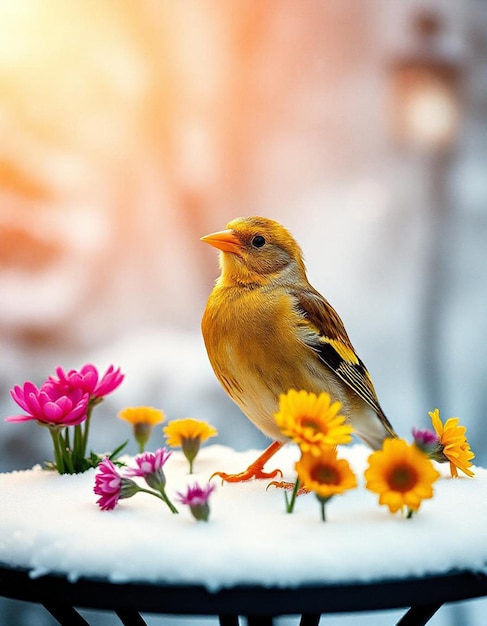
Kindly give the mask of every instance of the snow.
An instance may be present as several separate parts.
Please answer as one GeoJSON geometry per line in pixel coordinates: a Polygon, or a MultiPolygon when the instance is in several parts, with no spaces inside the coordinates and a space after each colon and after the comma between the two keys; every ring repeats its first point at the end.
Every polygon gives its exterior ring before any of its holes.
{"type": "MultiPolygon", "coordinates": [[[[81,577],[105,577],[112,582],[141,581],[155,583],[197,583],[213,591],[238,584],[293,587],[304,584],[335,582],[367,581],[445,573],[455,569],[487,572],[487,469],[475,468],[475,478],[449,479],[447,465],[437,465],[443,476],[436,482],[434,498],[423,502],[419,511],[411,520],[389,513],[387,508],[379,506],[376,495],[364,489],[362,479],[359,488],[332,499],[327,506],[327,522],[321,522],[319,504],[313,494],[299,496],[294,514],[286,514],[283,491],[268,486],[265,480],[219,486],[210,498],[211,513],[209,523],[194,521],[187,507],[179,505],[180,515],[173,515],[161,501],[142,493],[122,501],[114,511],[100,511],[93,490],[95,470],[73,476],[44,471],[38,465],[30,470],[0,474],[0,562],[28,568],[33,578],[53,572],[63,574],[73,581],[81,577]]],[[[195,462],[195,475],[188,475],[187,460],[176,450],[165,465],[168,496],[176,503],[176,493],[195,481],[204,483],[215,470],[240,471],[255,459],[259,450],[237,451],[222,445],[208,445],[201,450],[195,462]]],[[[268,464],[268,468],[281,467],[287,480],[294,480],[293,466],[298,454],[297,447],[291,444],[280,450],[268,464]]],[[[348,459],[359,476],[363,474],[370,451],[361,444],[340,448],[340,455],[348,459]]]]}

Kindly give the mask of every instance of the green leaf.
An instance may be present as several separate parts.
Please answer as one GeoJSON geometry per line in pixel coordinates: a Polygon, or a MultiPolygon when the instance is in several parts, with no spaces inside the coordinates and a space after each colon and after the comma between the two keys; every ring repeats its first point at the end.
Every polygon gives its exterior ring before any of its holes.
{"type": "Polygon", "coordinates": [[[119,456],[122,450],[128,445],[129,441],[128,438],[126,441],[119,446],[110,454],[108,458],[113,461],[115,459],[119,456]]]}

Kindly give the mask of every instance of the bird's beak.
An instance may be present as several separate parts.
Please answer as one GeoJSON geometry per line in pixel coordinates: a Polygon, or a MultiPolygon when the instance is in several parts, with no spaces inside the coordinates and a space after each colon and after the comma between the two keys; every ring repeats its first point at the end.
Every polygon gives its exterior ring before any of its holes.
{"type": "Polygon", "coordinates": [[[202,237],[201,240],[213,246],[222,251],[240,255],[242,251],[242,245],[239,239],[235,235],[232,230],[228,229],[227,230],[219,231],[202,237]]]}

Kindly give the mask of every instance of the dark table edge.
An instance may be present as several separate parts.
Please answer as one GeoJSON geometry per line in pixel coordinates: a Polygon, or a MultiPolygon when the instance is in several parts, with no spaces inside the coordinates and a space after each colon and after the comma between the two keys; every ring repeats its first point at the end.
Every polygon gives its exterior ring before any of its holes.
{"type": "Polygon", "coordinates": [[[30,578],[28,570],[0,565],[0,595],[9,598],[43,604],[60,604],[90,609],[115,610],[133,609],[140,612],[181,615],[289,615],[307,613],[331,613],[382,610],[444,603],[470,599],[487,595],[487,575],[468,571],[456,571],[441,575],[435,575],[412,578],[366,582],[321,584],[282,588],[240,585],[212,592],[199,585],[175,585],[140,583],[112,583],[106,580],[80,578],[75,583],[60,575],[48,575],[35,578],[30,578]]]}

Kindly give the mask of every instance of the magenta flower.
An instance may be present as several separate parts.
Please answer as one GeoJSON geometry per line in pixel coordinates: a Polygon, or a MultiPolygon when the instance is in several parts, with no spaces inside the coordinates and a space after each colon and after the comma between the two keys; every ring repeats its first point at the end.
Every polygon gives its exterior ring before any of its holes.
{"type": "Polygon", "coordinates": [[[53,427],[78,425],[86,419],[89,399],[89,394],[80,389],[68,390],[50,381],[44,382],[39,389],[32,382],[26,381],[23,387],[15,386],[10,392],[13,399],[25,412],[25,414],[6,417],[7,422],[19,422],[33,420],[45,425],[53,427]]]}
{"type": "Polygon", "coordinates": [[[189,506],[192,514],[195,519],[199,521],[208,521],[210,511],[209,506],[209,498],[211,494],[215,489],[215,485],[208,483],[205,487],[201,487],[197,482],[192,486],[188,486],[185,494],[178,492],[178,498],[181,503],[189,506]]]}
{"type": "Polygon", "coordinates": [[[164,465],[171,455],[173,451],[169,451],[165,448],[159,448],[155,453],[147,452],[138,455],[135,459],[138,467],[136,468],[129,468],[127,471],[127,475],[145,477],[148,475],[155,473],[161,470],[164,465]]]}
{"type": "Polygon", "coordinates": [[[135,459],[137,466],[136,468],[128,468],[126,472],[127,476],[134,476],[143,477],[149,486],[163,492],[166,484],[166,479],[162,468],[172,453],[165,448],[159,448],[155,453],[147,452],[137,455],[135,459]]]}
{"type": "Polygon", "coordinates": [[[113,463],[106,457],[98,466],[99,470],[95,477],[94,493],[101,497],[96,501],[102,510],[111,510],[115,508],[119,500],[131,497],[137,493],[140,489],[134,481],[121,475],[117,470],[113,463]]]}
{"type": "MultiPolygon", "coordinates": [[[[23,387],[15,386],[10,392],[13,399],[26,413],[5,418],[9,422],[20,422],[34,420],[43,425],[48,426],[54,448],[54,462],[50,465],[55,467],[59,473],[79,473],[97,465],[100,457],[92,453],[86,456],[92,409],[106,395],[118,387],[125,377],[111,365],[100,379],[97,369],[94,365],[86,364],[79,371],[71,370],[67,373],[59,366],[56,371],[58,378],[51,376],[38,388],[30,381],[25,382],[23,387]],[[75,431],[70,435],[70,427],[75,431]]],[[[118,454],[119,448],[113,454],[118,454]]]]}
{"type": "Polygon", "coordinates": [[[106,458],[99,466],[101,472],[96,474],[94,492],[101,496],[97,502],[102,509],[107,510],[115,508],[119,499],[130,497],[138,492],[146,493],[154,496],[165,502],[172,512],[177,514],[178,512],[165,492],[165,477],[162,470],[164,464],[172,453],[164,449],[160,449],[153,453],[144,453],[136,458],[138,468],[128,468],[123,475],[119,473],[111,461],[106,458]],[[139,486],[127,476],[134,476],[143,477],[148,485],[158,491],[153,491],[139,486]]]}
{"type": "Polygon", "coordinates": [[[440,441],[436,433],[429,429],[421,429],[413,428],[412,433],[415,445],[426,454],[429,455],[440,445],[440,441]]]}
{"type": "Polygon", "coordinates": [[[116,369],[111,364],[100,381],[97,368],[91,364],[85,364],[79,371],[75,370],[71,370],[66,373],[60,366],[56,370],[58,379],[51,377],[49,380],[54,383],[63,385],[67,388],[72,389],[80,389],[84,392],[88,392],[91,398],[101,398],[115,390],[123,382],[124,376],[120,371],[120,368],[116,369]]]}

